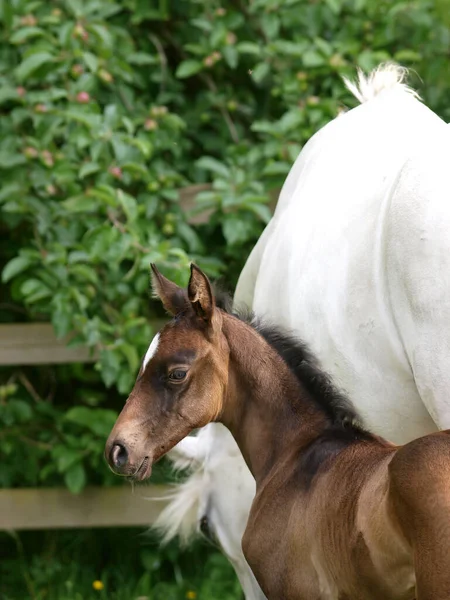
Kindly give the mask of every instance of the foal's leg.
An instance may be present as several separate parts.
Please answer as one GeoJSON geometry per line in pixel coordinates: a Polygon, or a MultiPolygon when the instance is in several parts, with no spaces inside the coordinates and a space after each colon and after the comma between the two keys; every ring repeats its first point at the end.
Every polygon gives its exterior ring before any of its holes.
{"type": "Polygon", "coordinates": [[[439,432],[416,440],[399,449],[389,466],[390,484],[390,497],[394,520],[398,522],[400,532],[409,543],[412,551],[416,578],[416,600],[450,600],[450,437],[447,432],[439,432]]]}

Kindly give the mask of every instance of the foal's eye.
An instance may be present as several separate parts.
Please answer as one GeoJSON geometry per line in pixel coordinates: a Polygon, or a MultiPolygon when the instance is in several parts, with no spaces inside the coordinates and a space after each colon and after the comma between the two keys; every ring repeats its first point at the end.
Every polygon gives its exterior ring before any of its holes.
{"type": "Polygon", "coordinates": [[[170,372],[168,376],[169,380],[176,382],[180,382],[184,380],[186,378],[187,372],[186,370],[180,369],[174,369],[174,370],[170,372]]]}

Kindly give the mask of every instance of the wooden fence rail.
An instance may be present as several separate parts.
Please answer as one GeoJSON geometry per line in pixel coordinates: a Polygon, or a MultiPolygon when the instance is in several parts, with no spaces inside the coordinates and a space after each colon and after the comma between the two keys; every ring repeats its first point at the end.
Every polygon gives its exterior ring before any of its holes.
{"type": "Polygon", "coordinates": [[[165,496],[169,490],[169,486],[153,485],[132,488],[129,484],[125,486],[107,488],[97,487],[88,487],[80,495],[74,495],[64,488],[52,488],[8,489],[0,490],[0,530],[22,530],[107,527],[128,526],[150,526],[157,518],[166,503],[165,496]]]}
{"type": "MultiPolygon", "coordinates": [[[[166,503],[164,498],[169,490],[169,486],[151,485],[132,489],[130,484],[111,488],[97,487],[87,488],[77,495],[71,494],[66,488],[42,488],[0,489],[0,530],[23,530],[65,528],[140,526],[149,526],[154,522],[166,503]]],[[[94,361],[95,358],[87,347],[69,348],[66,344],[71,338],[57,339],[50,323],[32,323],[28,324],[0,324],[0,366],[57,364],[94,361]]],[[[162,321],[154,321],[158,328],[162,321]]]]}

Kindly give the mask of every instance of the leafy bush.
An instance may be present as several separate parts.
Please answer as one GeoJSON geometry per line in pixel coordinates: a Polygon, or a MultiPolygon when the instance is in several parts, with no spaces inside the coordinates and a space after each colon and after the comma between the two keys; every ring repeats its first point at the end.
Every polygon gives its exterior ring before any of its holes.
{"type": "Polygon", "coordinates": [[[2,434],[2,447],[18,462],[1,484],[16,485],[24,443],[33,445],[34,459],[28,459],[29,483],[64,481],[77,491],[101,469],[101,447],[120,397],[128,392],[152,333],[151,318],[161,316],[160,308],[148,302],[148,265],[155,260],[168,275],[184,284],[189,260],[194,259],[212,276],[221,275],[232,287],[247,256],[270,216],[268,205],[270,191],[279,188],[303,144],[319,128],[354,101],[344,89],[339,76],[353,75],[356,64],[367,70],[390,58],[414,67],[425,82],[423,94],[429,105],[444,117],[449,117],[447,64],[450,39],[446,2],[385,0],[287,0],[156,2],[140,0],[0,0],[0,15],[3,33],[0,42],[0,135],[1,207],[2,321],[51,320],[58,336],[76,331],[75,343],[85,343],[100,355],[95,368],[111,392],[98,391],[98,379],[90,367],[67,366],[68,394],[36,402],[10,370],[4,370],[0,404],[0,421],[9,430],[2,434]],[[211,182],[213,187],[200,193],[195,210],[210,210],[208,222],[195,226],[181,207],[179,189],[185,185],[211,182]],[[73,394],[76,380],[84,393],[73,394]],[[91,402],[94,387],[97,401],[91,402]]]}
{"type": "Polygon", "coordinates": [[[139,529],[121,529],[35,532],[23,533],[20,538],[14,534],[0,532],[0,592],[2,600],[97,600],[242,600],[242,593],[232,567],[225,557],[217,553],[212,553],[209,546],[201,543],[181,554],[174,542],[161,552],[155,539],[143,535],[139,529]]]}

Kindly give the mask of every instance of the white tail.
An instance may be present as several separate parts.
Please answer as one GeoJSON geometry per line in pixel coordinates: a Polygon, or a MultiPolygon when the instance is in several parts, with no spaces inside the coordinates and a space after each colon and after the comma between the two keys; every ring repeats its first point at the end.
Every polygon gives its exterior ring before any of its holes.
{"type": "Polygon", "coordinates": [[[153,525],[153,527],[161,536],[162,543],[165,544],[175,537],[178,536],[182,545],[187,545],[190,539],[198,532],[198,528],[200,508],[201,501],[204,495],[205,486],[204,475],[200,469],[199,471],[191,473],[186,481],[175,486],[173,492],[161,499],[170,501],[153,525]]]}
{"type": "Polygon", "coordinates": [[[417,92],[408,86],[405,82],[409,71],[404,67],[391,63],[386,63],[379,66],[367,75],[366,75],[358,68],[357,82],[353,82],[343,76],[343,80],[348,90],[357,98],[360,103],[364,103],[373,99],[382,92],[389,90],[400,90],[411,95],[417,99],[421,99],[417,92]]]}
{"type": "Polygon", "coordinates": [[[188,477],[185,482],[174,486],[173,492],[164,498],[171,501],[161,513],[152,527],[160,533],[164,544],[178,535],[182,544],[187,544],[192,537],[199,532],[199,525],[201,517],[206,513],[209,493],[214,487],[214,469],[222,470],[222,463],[227,464],[230,458],[240,454],[238,449],[227,429],[221,425],[215,424],[210,424],[201,429],[195,436],[189,436],[183,440],[168,453],[168,457],[174,466],[175,470],[186,470],[188,477]]]}

